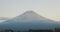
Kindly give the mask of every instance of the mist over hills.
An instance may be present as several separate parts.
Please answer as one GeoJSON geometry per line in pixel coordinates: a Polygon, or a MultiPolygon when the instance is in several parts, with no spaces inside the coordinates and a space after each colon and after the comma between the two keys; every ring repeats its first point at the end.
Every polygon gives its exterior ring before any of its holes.
{"type": "Polygon", "coordinates": [[[28,11],[26,12],[21,15],[17,16],[14,18],[10,19],[6,21],[1,24],[0,25],[0,30],[8,29],[19,30],[23,30],[36,29],[53,29],[57,27],[58,28],[60,28],[60,23],[55,21],[51,20],[39,15],[33,11],[28,11]]]}

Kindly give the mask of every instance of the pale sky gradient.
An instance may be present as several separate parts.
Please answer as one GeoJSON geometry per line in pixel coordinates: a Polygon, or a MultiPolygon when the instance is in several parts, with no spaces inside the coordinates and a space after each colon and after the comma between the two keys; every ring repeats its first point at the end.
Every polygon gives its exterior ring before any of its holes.
{"type": "Polygon", "coordinates": [[[58,21],[60,21],[60,0],[0,0],[0,17],[3,17],[12,18],[19,15],[28,10],[32,10],[43,16],[48,18],[51,19],[58,21]]]}

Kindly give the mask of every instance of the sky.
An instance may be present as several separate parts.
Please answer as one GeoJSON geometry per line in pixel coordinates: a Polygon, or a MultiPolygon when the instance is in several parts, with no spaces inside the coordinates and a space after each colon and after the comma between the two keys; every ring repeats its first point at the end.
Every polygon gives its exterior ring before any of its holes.
{"type": "Polygon", "coordinates": [[[60,21],[60,0],[0,0],[0,17],[11,18],[15,17],[22,14],[23,13],[27,11],[32,10],[39,14],[40,15],[45,17],[56,21],[60,21]]]}

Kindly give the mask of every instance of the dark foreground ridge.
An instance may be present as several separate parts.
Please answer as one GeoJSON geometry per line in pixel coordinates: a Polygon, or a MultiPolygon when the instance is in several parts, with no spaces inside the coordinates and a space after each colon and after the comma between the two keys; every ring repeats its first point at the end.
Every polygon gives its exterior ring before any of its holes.
{"type": "Polygon", "coordinates": [[[31,29],[27,31],[19,31],[21,30],[15,31],[11,29],[8,29],[0,31],[1,32],[60,32],[60,29],[58,28],[59,29],[55,28],[54,30],[44,29],[40,30],[42,29],[38,30],[33,30],[31,29]]]}

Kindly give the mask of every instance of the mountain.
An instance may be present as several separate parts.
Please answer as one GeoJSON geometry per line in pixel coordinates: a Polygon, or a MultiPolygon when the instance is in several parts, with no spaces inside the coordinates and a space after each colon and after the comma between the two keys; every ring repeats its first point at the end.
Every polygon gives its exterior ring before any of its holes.
{"type": "Polygon", "coordinates": [[[21,15],[14,17],[16,18],[10,19],[6,21],[1,24],[0,25],[0,30],[8,29],[19,30],[23,30],[36,29],[53,29],[57,27],[59,27],[60,29],[60,23],[59,23],[55,21],[51,20],[39,15],[33,11],[28,11],[26,12],[21,15]]]}

